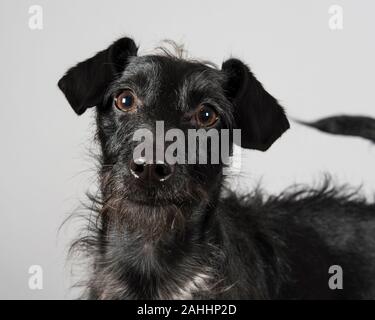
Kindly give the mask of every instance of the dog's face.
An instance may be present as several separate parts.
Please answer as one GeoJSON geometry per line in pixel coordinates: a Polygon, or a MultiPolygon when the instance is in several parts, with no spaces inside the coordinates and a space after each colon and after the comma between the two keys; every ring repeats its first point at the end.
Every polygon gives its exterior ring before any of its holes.
{"type": "Polygon", "coordinates": [[[219,153],[222,148],[222,129],[241,129],[241,147],[265,150],[290,126],[283,111],[275,99],[264,90],[245,64],[233,58],[225,62],[220,70],[199,62],[184,60],[169,56],[137,56],[137,49],[132,39],[124,38],[119,40],[102,52],[70,69],[60,81],[59,86],[76,112],[81,115],[88,107],[97,106],[97,116],[98,134],[102,149],[102,188],[109,198],[116,193],[116,200],[126,201],[128,207],[167,207],[180,208],[186,206],[190,208],[209,199],[211,193],[218,190],[222,181],[223,161],[212,163],[212,147],[219,153]],[[169,129],[178,129],[181,136],[177,143],[183,146],[183,162],[171,163],[163,157],[161,161],[157,156],[161,146],[164,153],[175,140],[165,142],[164,135],[169,129]],[[217,130],[219,139],[214,146],[211,138],[205,148],[206,164],[199,163],[200,142],[191,151],[188,131],[200,129],[206,131],[217,130]],[[134,156],[140,141],[135,141],[134,136],[147,129],[152,135],[144,135],[144,141],[148,141],[151,149],[151,157],[144,154],[134,156]],[[162,145],[156,143],[157,121],[163,125],[162,145]],[[198,163],[189,163],[188,158],[194,152],[198,163]]]}
{"type": "Polygon", "coordinates": [[[125,191],[124,195],[129,201],[143,206],[150,205],[154,206],[170,204],[180,205],[184,202],[192,201],[194,195],[199,202],[201,195],[218,184],[223,163],[212,164],[210,151],[216,146],[210,145],[203,151],[207,157],[207,164],[195,163],[188,163],[189,152],[195,152],[199,156],[199,140],[195,149],[189,148],[188,139],[189,130],[199,129],[219,131],[223,128],[231,128],[233,121],[233,109],[225,95],[224,86],[225,77],[221,72],[200,63],[190,62],[166,56],[146,56],[144,57],[131,57],[122,73],[109,87],[104,98],[103,107],[99,110],[98,119],[99,134],[103,149],[104,164],[112,166],[111,174],[121,178],[116,179],[117,187],[125,191]],[[171,129],[178,129],[181,136],[173,140],[183,151],[181,160],[171,164],[164,156],[157,160],[157,151],[165,152],[173,141],[164,141],[165,134],[171,129]],[[138,131],[141,135],[143,130],[149,130],[151,135],[147,136],[152,158],[143,153],[139,157],[135,155],[136,147],[140,145],[140,141],[133,141],[138,131]],[[162,135],[156,133],[156,125],[162,126],[162,135]],[[156,139],[161,139],[158,147],[156,139]],[[199,190],[202,194],[195,194],[199,190]]]}

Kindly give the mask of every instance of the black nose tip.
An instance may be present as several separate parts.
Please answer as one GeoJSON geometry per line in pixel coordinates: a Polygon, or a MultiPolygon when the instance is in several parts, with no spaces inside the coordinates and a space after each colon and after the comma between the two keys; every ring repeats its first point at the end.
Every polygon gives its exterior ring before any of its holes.
{"type": "Polygon", "coordinates": [[[154,164],[150,164],[146,163],[144,159],[138,159],[136,160],[131,160],[129,166],[131,172],[134,177],[144,180],[162,182],[166,180],[171,177],[174,171],[174,167],[163,162],[158,163],[154,164]]]}

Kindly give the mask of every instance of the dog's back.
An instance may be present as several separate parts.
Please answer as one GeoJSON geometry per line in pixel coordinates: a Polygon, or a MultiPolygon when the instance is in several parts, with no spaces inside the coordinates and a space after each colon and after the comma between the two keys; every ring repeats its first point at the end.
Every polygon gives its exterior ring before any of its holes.
{"type": "Polygon", "coordinates": [[[375,206],[347,192],[329,186],[329,182],[319,189],[301,190],[287,193],[279,197],[271,197],[265,200],[262,195],[253,195],[238,199],[234,194],[223,200],[222,206],[218,213],[225,227],[227,255],[241,260],[231,266],[232,278],[238,278],[238,273],[244,282],[239,292],[246,293],[246,286],[262,285],[260,292],[268,292],[268,298],[281,299],[365,299],[375,298],[375,206]],[[342,287],[331,287],[329,281],[336,272],[341,272],[342,287]],[[253,270],[249,270],[242,267],[253,265],[253,270]]]}

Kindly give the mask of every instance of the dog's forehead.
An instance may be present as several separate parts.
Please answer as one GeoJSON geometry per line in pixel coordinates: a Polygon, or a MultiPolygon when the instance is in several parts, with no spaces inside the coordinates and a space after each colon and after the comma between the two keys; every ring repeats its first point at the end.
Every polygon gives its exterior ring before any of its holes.
{"type": "Polygon", "coordinates": [[[174,87],[181,86],[181,84],[188,82],[195,82],[204,81],[209,82],[213,85],[222,83],[223,77],[221,71],[198,61],[190,61],[173,57],[163,56],[142,56],[140,57],[132,57],[123,74],[124,78],[130,78],[135,81],[143,82],[147,80],[147,82],[156,82],[159,84],[166,83],[169,88],[174,87]]]}

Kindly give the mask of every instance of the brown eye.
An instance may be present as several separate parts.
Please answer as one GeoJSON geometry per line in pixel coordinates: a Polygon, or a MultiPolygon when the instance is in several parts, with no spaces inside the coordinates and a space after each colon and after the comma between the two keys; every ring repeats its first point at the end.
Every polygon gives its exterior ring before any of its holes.
{"type": "Polygon", "coordinates": [[[119,110],[124,111],[131,111],[135,109],[137,105],[136,100],[137,100],[135,94],[130,90],[125,90],[119,94],[115,99],[115,105],[119,110]]]}
{"type": "Polygon", "coordinates": [[[198,110],[195,115],[195,117],[197,124],[201,127],[209,127],[214,125],[217,121],[219,117],[215,110],[209,106],[205,105],[202,105],[198,110]]]}

